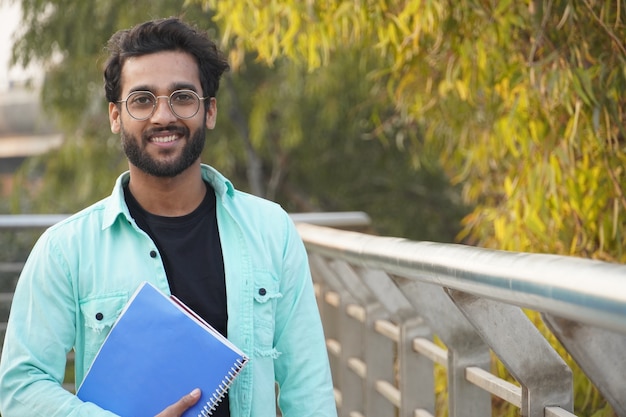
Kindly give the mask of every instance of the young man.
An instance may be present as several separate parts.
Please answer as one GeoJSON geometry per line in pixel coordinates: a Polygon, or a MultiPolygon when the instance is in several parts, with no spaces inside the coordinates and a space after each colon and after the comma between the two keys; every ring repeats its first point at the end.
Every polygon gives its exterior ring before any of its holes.
{"type": "MultiPolygon", "coordinates": [[[[175,18],[147,22],[114,35],[109,42],[110,57],[104,72],[111,130],[119,134],[130,168],[117,179],[112,195],[47,230],[37,242],[25,266],[16,289],[0,365],[0,412],[3,417],[66,416],[110,417],[114,414],[77,398],[62,388],[67,353],[74,348],[76,383],[78,387],[107,334],[128,299],[142,281],[148,281],[181,299],[250,356],[250,362],[236,379],[227,398],[213,415],[275,417],[275,381],[279,387],[279,404],[285,417],[336,416],[332,384],[321,323],[316,305],[304,247],[287,214],[276,204],[239,192],[225,177],[200,161],[206,130],[214,128],[216,120],[216,95],[221,74],[229,67],[219,51],[207,36],[175,18]]],[[[200,398],[196,389],[160,413],[159,417],[179,416],[200,398]]]]}

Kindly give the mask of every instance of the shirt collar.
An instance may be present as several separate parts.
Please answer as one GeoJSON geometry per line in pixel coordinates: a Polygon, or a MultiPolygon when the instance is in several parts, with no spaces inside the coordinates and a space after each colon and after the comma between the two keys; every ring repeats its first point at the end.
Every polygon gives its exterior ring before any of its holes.
{"type": "MultiPolygon", "coordinates": [[[[106,229],[112,226],[119,216],[124,216],[130,223],[132,219],[125,201],[123,188],[130,181],[130,174],[127,170],[117,178],[115,185],[111,194],[105,203],[105,208],[103,217],[102,230],[106,229]]],[[[233,196],[235,191],[234,187],[230,181],[215,169],[209,165],[201,164],[202,178],[210,184],[215,191],[218,198],[222,199],[233,196]]]]}

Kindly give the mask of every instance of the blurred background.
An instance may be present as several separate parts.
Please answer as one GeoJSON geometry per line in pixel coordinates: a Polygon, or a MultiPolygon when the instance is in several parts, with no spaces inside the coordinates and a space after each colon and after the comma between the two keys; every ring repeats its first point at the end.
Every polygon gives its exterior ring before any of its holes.
{"type": "Polygon", "coordinates": [[[505,250],[563,254],[624,262],[626,189],[624,178],[626,98],[625,0],[606,2],[597,0],[461,1],[330,1],[322,3],[288,0],[255,4],[242,0],[157,1],[130,5],[119,0],[106,2],[2,0],[2,62],[10,61],[11,69],[2,68],[0,123],[1,211],[8,213],[71,213],[107,195],[126,162],[115,136],[110,133],[101,77],[106,42],[112,33],[151,18],[178,15],[208,32],[227,53],[233,69],[224,77],[218,97],[218,126],[208,134],[203,160],[225,173],[241,189],[278,202],[291,212],[332,211],[367,211],[376,233],[443,242],[458,242],[505,250]]]}
{"type": "Polygon", "coordinates": [[[27,68],[10,65],[14,35],[19,26],[21,14],[19,3],[0,3],[0,194],[5,200],[13,193],[14,176],[21,165],[27,158],[44,154],[62,145],[62,136],[40,106],[40,90],[44,74],[41,68],[32,65],[27,68]]]}
{"type": "MultiPolygon", "coordinates": [[[[400,118],[383,89],[367,78],[375,64],[372,58],[359,57],[359,51],[339,54],[324,68],[312,71],[306,65],[283,57],[270,63],[260,60],[257,52],[240,49],[227,42],[222,44],[234,67],[222,83],[219,99],[218,128],[208,137],[204,160],[229,176],[238,188],[279,202],[290,212],[363,210],[375,219],[377,232],[430,240],[453,241],[461,229],[460,220],[467,211],[458,186],[453,187],[435,155],[422,156],[410,151],[416,132],[400,118]]],[[[116,176],[127,167],[116,137],[110,134],[101,82],[104,43],[114,31],[155,16],[181,15],[209,32],[220,42],[220,26],[212,21],[213,12],[202,4],[163,1],[133,6],[111,3],[108,7],[94,8],[87,2],[2,2],[1,6],[3,63],[0,121],[0,158],[2,181],[0,211],[8,213],[71,213],[109,194],[116,176]]]]}

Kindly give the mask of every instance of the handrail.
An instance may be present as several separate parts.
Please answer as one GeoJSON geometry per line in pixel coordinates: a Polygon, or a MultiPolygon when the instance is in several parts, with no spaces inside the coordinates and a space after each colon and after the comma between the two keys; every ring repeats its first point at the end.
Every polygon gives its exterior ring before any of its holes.
{"type": "Polygon", "coordinates": [[[18,214],[16,215],[0,215],[0,229],[35,229],[49,227],[69,216],[65,214],[18,214]]]}
{"type": "MultiPolygon", "coordinates": [[[[348,228],[363,228],[371,225],[371,219],[365,212],[355,211],[350,212],[318,212],[290,213],[290,216],[294,222],[303,222],[322,226],[348,228]]],[[[18,229],[48,227],[70,216],[66,214],[18,214],[16,215],[0,215],[0,229],[18,229]]]]}
{"type": "Polygon", "coordinates": [[[555,255],[508,252],[461,245],[411,241],[404,239],[374,236],[360,233],[339,231],[307,224],[299,224],[298,229],[309,250],[370,268],[377,269],[445,287],[495,299],[503,302],[553,314],[574,320],[626,333],[626,265],[555,255]]]}

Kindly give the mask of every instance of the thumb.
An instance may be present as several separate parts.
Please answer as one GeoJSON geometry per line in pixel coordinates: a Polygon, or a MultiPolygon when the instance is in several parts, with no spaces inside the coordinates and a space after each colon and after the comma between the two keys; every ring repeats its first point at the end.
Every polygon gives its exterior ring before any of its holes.
{"type": "Polygon", "coordinates": [[[188,409],[195,404],[196,404],[200,397],[201,393],[200,389],[196,388],[188,394],[184,396],[179,400],[175,403],[166,408],[163,412],[159,413],[156,417],[179,417],[188,409]]]}
{"type": "Polygon", "coordinates": [[[183,411],[197,403],[199,399],[201,394],[201,390],[199,388],[195,388],[193,391],[186,395],[181,398],[177,404],[179,403],[186,408],[183,411]]]}

